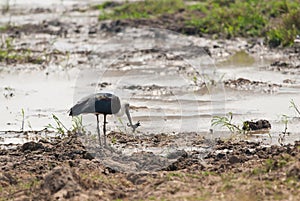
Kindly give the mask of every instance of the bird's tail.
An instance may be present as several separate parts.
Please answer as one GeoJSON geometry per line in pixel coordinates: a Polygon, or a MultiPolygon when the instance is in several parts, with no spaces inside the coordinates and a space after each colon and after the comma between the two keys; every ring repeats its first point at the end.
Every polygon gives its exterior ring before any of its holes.
{"type": "Polygon", "coordinates": [[[73,114],[72,107],[69,111],[68,109],[69,116],[73,116],[73,114]]]}

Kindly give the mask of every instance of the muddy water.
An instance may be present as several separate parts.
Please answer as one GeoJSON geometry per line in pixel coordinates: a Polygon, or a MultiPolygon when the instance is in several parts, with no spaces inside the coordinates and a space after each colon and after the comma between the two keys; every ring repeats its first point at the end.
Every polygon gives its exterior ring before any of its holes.
{"type": "MultiPolygon", "coordinates": [[[[15,40],[16,44],[25,43],[29,48],[39,50],[41,55],[45,51],[52,51],[69,52],[69,57],[64,54],[51,58],[43,67],[31,64],[16,64],[12,66],[2,65],[0,75],[1,94],[0,119],[2,143],[21,143],[27,140],[21,134],[9,135],[3,131],[19,131],[24,121],[24,130],[43,130],[48,123],[55,124],[51,114],[56,115],[67,128],[71,128],[71,119],[68,115],[68,109],[81,98],[91,93],[102,91],[115,93],[125,102],[130,102],[132,115],[134,122],[140,121],[142,125],[138,130],[138,135],[145,135],[153,133],[167,133],[176,134],[186,132],[197,132],[210,137],[227,137],[231,135],[226,129],[214,128],[213,134],[209,131],[211,118],[215,115],[223,116],[228,112],[232,112],[234,116],[233,121],[240,125],[242,121],[249,120],[267,119],[271,122],[272,128],[269,134],[263,133],[248,137],[252,140],[263,141],[267,143],[278,143],[279,134],[284,130],[284,125],[281,121],[281,115],[296,116],[295,111],[289,107],[291,99],[300,104],[299,85],[299,76],[271,71],[264,69],[274,60],[261,56],[252,56],[244,51],[238,51],[234,54],[223,51],[221,56],[217,57],[212,47],[217,41],[184,36],[162,30],[127,28],[118,33],[102,33],[91,35],[87,33],[90,28],[89,24],[97,24],[97,12],[93,11],[80,13],[71,9],[78,6],[78,1],[62,1],[68,14],[61,12],[55,13],[51,10],[41,14],[41,18],[35,17],[41,13],[31,14],[20,14],[12,17],[6,14],[3,19],[2,23],[12,20],[15,24],[38,23],[45,19],[56,20],[59,14],[61,22],[68,24],[68,36],[64,37],[38,33],[30,33],[15,40]],[[257,87],[242,86],[236,90],[224,85],[225,80],[242,78],[265,83],[257,87]],[[208,46],[212,51],[212,58],[206,54],[204,46],[208,46]],[[81,33],[74,34],[74,29],[79,26],[81,33]],[[283,83],[288,79],[293,80],[294,84],[283,83]],[[22,108],[25,112],[23,121],[22,108]],[[24,16],[27,20],[22,20],[24,16]]],[[[286,143],[292,142],[299,139],[299,122],[298,118],[291,118],[288,124],[288,130],[292,133],[284,138],[286,143]]],[[[108,129],[124,131],[131,134],[126,125],[126,118],[114,116],[108,119],[108,129]]],[[[88,131],[96,133],[95,115],[87,115],[82,118],[88,131]]],[[[21,3],[16,2],[11,11],[26,10],[21,3]]],[[[264,55],[266,50],[262,48],[256,55],[264,55]]],[[[53,2],[53,8],[61,8],[57,2],[53,2]]],[[[83,4],[87,9],[89,4],[83,4]]]]}
{"type": "MultiPolygon", "coordinates": [[[[284,125],[281,121],[281,115],[295,116],[295,111],[289,108],[289,102],[292,98],[296,103],[300,101],[300,96],[297,86],[285,86],[268,93],[263,90],[253,91],[233,90],[220,85],[217,90],[208,90],[206,86],[195,86],[191,78],[182,73],[178,73],[177,69],[172,72],[172,64],[167,65],[163,68],[152,60],[158,61],[157,57],[149,55],[150,64],[144,61],[143,65],[131,63],[130,67],[126,66],[116,71],[113,64],[104,70],[100,68],[96,69],[81,70],[75,69],[56,70],[55,72],[35,71],[26,72],[22,71],[8,72],[2,72],[0,82],[2,87],[1,96],[1,116],[0,120],[2,130],[20,130],[23,122],[22,109],[24,110],[24,130],[42,130],[49,123],[56,124],[50,115],[54,114],[69,128],[71,124],[71,119],[68,115],[67,111],[76,101],[88,94],[98,91],[105,91],[117,93],[125,101],[130,102],[134,122],[140,120],[142,125],[138,130],[138,134],[143,135],[153,133],[165,133],[198,132],[209,137],[210,121],[213,115],[223,115],[227,112],[233,112],[235,122],[239,124],[243,121],[248,120],[268,119],[272,125],[270,132],[271,137],[267,134],[258,134],[250,138],[268,143],[278,143],[279,134],[284,130],[284,125]]],[[[252,66],[240,67],[231,65],[217,69],[218,74],[225,74],[224,79],[244,77],[249,79],[283,84],[282,80],[292,77],[273,72],[261,72],[259,76],[255,76],[260,69],[261,65],[256,63],[252,66]]],[[[299,120],[295,118],[290,120],[287,130],[292,133],[285,138],[286,142],[291,142],[298,139],[299,120]]],[[[119,121],[117,116],[108,118],[110,130],[122,130],[130,133],[129,129],[119,121]]],[[[89,131],[96,132],[94,115],[86,115],[83,119],[85,125],[89,131]]],[[[22,135],[10,136],[6,139],[3,135],[5,143],[19,143],[24,142],[22,135]]],[[[212,137],[228,137],[231,133],[226,133],[224,129],[216,129],[212,137]]],[[[125,62],[123,58],[114,63],[118,66],[125,62]]],[[[127,122],[124,116],[122,121],[127,122]]],[[[296,75],[293,79],[297,79],[296,75]]]]}

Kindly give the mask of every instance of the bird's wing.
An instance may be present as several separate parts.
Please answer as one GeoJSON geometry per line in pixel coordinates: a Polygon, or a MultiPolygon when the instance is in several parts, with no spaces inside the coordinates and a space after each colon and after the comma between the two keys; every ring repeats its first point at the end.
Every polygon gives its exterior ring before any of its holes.
{"type": "Polygon", "coordinates": [[[94,95],[90,95],[82,99],[70,109],[70,116],[75,116],[80,114],[89,113],[94,113],[95,111],[95,95],[93,94],[94,95]]]}

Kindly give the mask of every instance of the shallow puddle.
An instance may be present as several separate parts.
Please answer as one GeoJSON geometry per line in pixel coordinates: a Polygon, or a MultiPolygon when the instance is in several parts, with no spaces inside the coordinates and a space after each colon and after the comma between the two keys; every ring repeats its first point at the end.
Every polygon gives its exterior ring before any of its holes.
{"type": "MultiPolygon", "coordinates": [[[[265,134],[255,135],[247,138],[257,141],[263,141],[267,143],[278,143],[279,134],[284,130],[284,125],[281,121],[281,115],[296,116],[295,111],[289,107],[291,98],[296,102],[300,102],[300,94],[296,88],[285,87],[272,94],[249,91],[242,91],[227,89],[224,85],[222,90],[214,90],[210,93],[197,87],[193,88],[191,82],[178,75],[169,76],[163,73],[151,76],[154,69],[148,70],[146,64],[142,68],[133,70],[126,69],[124,73],[120,72],[110,73],[109,69],[101,80],[98,75],[104,71],[98,70],[81,71],[74,69],[59,71],[47,74],[43,71],[34,71],[26,73],[21,71],[5,73],[1,73],[0,85],[2,86],[0,100],[2,104],[0,110],[2,114],[0,118],[1,130],[21,130],[23,119],[22,110],[24,110],[24,130],[40,130],[50,123],[56,125],[51,114],[55,114],[69,129],[71,125],[71,119],[68,115],[68,109],[78,100],[88,94],[98,91],[111,91],[116,93],[124,100],[131,103],[134,122],[140,120],[142,125],[138,130],[138,135],[144,135],[148,133],[169,133],[190,132],[209,133],[211,117],[215,115],[222,116],[228,112],[233,112],[233,121],[240,125],[242,121],[249,120],[268,119],[272,125],[270,136],[265,134]],[[107,82],[112,83],[104,88],[93,84],[107,82]]],[[[292,142],[298,139],[299,120],[295,119],[288,122],[288,131],[292,133],[284,138],[285,142],[292,142]]],[[[116,116],[108,117],[108,130],[123,130],[131,131],[124,125],[127,121],[124,116],[121,124],[116,116]]],[[[85,115],[82,120],[89,131],[96,132],[96,119],[94,115],[85,115]]],[[[22,138],[22,134],[15,136],[9,136],[1,143],[24,142],[25,138],[21,140],[12,140],[22,138]]],[[[230,133],[217,129],[213,137],[229,137],[230,133]]],[[[239,74],[239,67],[225,70],[234,74],[239,74]]],[[[249,67],[249,74],[255,71],[258,67],[249,67]]]]}
{"type": "MultiPolygon", "coordinates": [[[[32,48],[52,50],[70,53],[70,57],[65,56],[62,60],[57,59],[48,65],[45,70],[35,69],[34,65],[17,64],[13,66],[2,66],[0,73],[0,112],[1,138],[9,138],[0,143],[25,142],[17,140],[23,136],[5,135],[5,131],[11,130],[18,131],[22,129],[27,131],[44,129],[49,123],[56,125],[51,114],[56,115],[67,128],[71,127],[71,119],[68,115],[69,108],[84,96],[100,91],[113,92],[123,100],[130,103],[132,115],[134,122],[141,121],[142,126],[138,128],[138,135],[144,135],[155,133],[169,133],[196,132],[209,136],[212,117],[216,115],[223,116],[229,112],[233,113],[233,121],[241,125],[243,121],[249,120],[268,119],[272,125],[269,135],[264,134],[252,136],[251,140],[265,141],[267,143],[278,143],[279,134],[284,130],[284,125],[281,120],[282,115],[297,117],[296,111],[289,107],[291,99],[300,104],[299,85],[299,76],[265,70],[271,61],[262,57],[256,58],[243,51],[238,52],[229,57],[227,61],[216,63],[206,52],[204,47],[214,43],[203,39],[183,36],[178,34],[157,29],[146,29],[128,28],[119,33],[89,36],[86,32],[79,34],[70,34],[67,38],[42,34],[22,36],[26,43],[32,48]],[[223,80],[243,78],[264,83],[263,87],[234,89],[224,86],[223,80]],[[288,79],[294,80],[294,84],[284,83],[288,79]]],[[[127,120],[124,116],[120,122],[119,116],[108,117],[108,129],[130,132],[126,125],[127,120]]],[[[295,118],[288,122],[288,131],[292,133],[283,140],[288,143],[298,139],[299,121],[295,118]]],[[[83,116],[83,122],[86,128],[94,134],[96,130],[96,118],[92,114],[83,116]]],[[[227,137],[231,134],[224,129],[214,128],[213,137],[227,137]]],[[[77,20],[70,15],[62,15],[60,21],[71,23],[77,20]]],[[[79,22],[87,30],[86,24],[90,23],[91,17],[83,13],[85,18],[79,22]]],[[[27,15],[31,20],[36,19],[31,15],[27,15]]],[[[18,24],[19,18],[12,18],[18,24]]],[[[62,1],[69,7],[68,1],[62,1]]],[[[51,19],[57,18],[52,15],[51,19]]],[[[97,22],[95,18],[91,21],[97,22]]]]}

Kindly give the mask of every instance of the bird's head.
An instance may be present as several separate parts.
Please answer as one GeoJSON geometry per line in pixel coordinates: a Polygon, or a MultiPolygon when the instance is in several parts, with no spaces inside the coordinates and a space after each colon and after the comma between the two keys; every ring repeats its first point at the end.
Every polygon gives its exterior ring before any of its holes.
{"type": "Polygon", "coordinates": [[[138,128],[140,125],[141,127],[140,121],[139,121],[135,124],[133,126],[132,121],[130,114],[129,109],[130,108],[129,103],[125,103],[125,112],[128,118],[129,122],[127,125],[127,126],[132,128],[134,133],[137,127],[138,128]]]}
{"type": "Polygon", "coordinates": [[[127,126],[132,128],[134,133],[136,129],[136,128],[140,126],[139,120],[136,124],[134,124],[132,123],[132,119],[129,111],[130,109],[130,104],[126,102],[124,102],[121,107],[121,109],[119,113],[118,112],[117,116],[122,116],[124,115],[124,111],[128,119],[129,123],[128,122],[127,126]]]}

